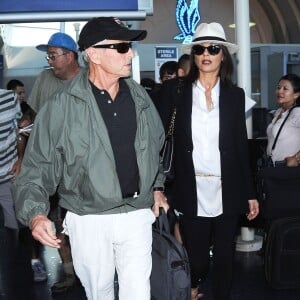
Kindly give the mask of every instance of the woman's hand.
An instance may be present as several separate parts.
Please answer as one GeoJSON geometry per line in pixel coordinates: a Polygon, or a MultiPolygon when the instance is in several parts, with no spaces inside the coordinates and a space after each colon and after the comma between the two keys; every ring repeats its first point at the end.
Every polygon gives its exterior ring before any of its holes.
{"type": "Polygon", "coordinates": [[[285,158],[286,162],[286,165],[289,167],[297,167],[299,164],[297,157],[294,155],[295,156],[290,156],[285,158]]]}
{"type": "Polygon", "coordinates": [[[249,208],[249,213],[247,215],[248,220],[253,220],[259,213],[259,204],[257,200],[255,199],[250,199],[252,200],[248,200],[249,208]]]}

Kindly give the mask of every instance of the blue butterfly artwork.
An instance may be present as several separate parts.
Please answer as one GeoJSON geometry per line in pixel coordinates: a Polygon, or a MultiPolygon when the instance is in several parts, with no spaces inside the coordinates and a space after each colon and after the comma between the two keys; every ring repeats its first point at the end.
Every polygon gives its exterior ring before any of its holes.
{"type": "Polygon", "coordinates": [[[175,40],[183,40],[183,44],[186,44],[191,42],[197,25],[200,20],[200,15],[198,7],[198,0],[192,0],[190,1],[190,5],[188,5],[186,0],[178,0],[176,8],[176,18],[177,24],[179,28],[182,32],[174,37],[175,40]]]}

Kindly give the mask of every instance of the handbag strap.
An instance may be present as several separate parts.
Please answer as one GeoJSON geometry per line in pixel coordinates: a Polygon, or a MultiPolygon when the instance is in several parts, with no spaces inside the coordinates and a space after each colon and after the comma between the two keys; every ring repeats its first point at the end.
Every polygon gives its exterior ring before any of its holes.
{"type": "Polygon", "coordinates": [[[296,106],[294,106],[290,108],[286,117],[282,123],[277,133],[275,138],[271,149],[271,154],[272,152],[275,148],[279,135],[281,131],[289,116],[291,112],[296,106]]]}
{"type": "Polygon", "coordinates": [[[182,88],[184,84],[184,80],[183,79],[179,77],[178,79],[178,83],[176,87],[176,96],[175,98],[173,110],[169,125],[168,129],[167,136],[172,136],[174,132],[175,124],[176,115],[177,107],[179,100],[180,97],[179,96],[182,92],[182,88]]]}
{"type": "Polygon", "coordinates": [[[168,132],[167,131],[167,136],[172,136],[174,132],[175,123],[176,115],[176,107],[174,107],[173,111],[169,125],[168,132]]]}

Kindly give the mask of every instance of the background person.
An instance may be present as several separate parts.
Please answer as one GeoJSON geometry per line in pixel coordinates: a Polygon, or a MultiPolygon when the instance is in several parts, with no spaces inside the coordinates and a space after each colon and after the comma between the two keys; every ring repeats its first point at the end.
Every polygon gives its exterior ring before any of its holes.
{"type": "Polygon", "coordinates": [[[176,77],[177,75],[178,63],[175,61],[165,61],[161,66],[159,70],[159,78],[161,83],[162,83],[166,80],[168,80],[176,77]]]}
{"type": "Polygon", "coordinates": [[[24,254],[19,245],[17,237],[20,223],[17,222],[12,194],[12,186],[15,179],[19,174],[25,146],[25,137],[18,134],[18,126],[21,115],[20,108],[20,104],[16,96],[11,90],[0,89],[0,239],[1,243],[0,250],[1,255],[0,262],[0,288],[1,294],[0,298],[13,299],[18,299],[17,294],[21,286],[27,289],[22,291],[22,299],[33,299],[31,281],[30,276],[24,278],[23,274],[30,274],[30,257],[24,254]]]}
{"type": "Polygon", "coordinates": [[[203,296],[199,288],[199,283],[204,281],[207,277],[210,266],[210,246],[213,245],[212,286],[214,300],[229,299],[231,286],[233,267],[233,259],[235,248],[235,239],[241,214],[245,213],[249,210],[248,217],[250,221],[258,215],[259,209],[249,164],[248,144],[245,119],[245,96],[243,90],[233,85],[231,79],[233,68],[232,60],[230,54],[237,50],[237,46],[226,41],[225,33],[221,25],[217,23],[201,23],[197,28],[191,44],[185,45],[185,50],[191,54],[191,66],[190,71],[181,90],[180,97],[177,101],[173,96],[178,84],[178,79],[168,81],[163,85],[162,92],[163,99],[169,99],[163,105],[165,114],[160,116],[168,120],[163,123],[167,124],[176,100],[177,111],[175,125],[175,178],[172,191],[175,209],[180,213],[180,229],[184,244],[187,250],[191,267],[192,289],[192,300],[197,299],[203,296]]]}
{"type": "Polygon", "coordinates": [[[23,169],[15,185],[15,200],[19,219],[24,223],[30,225],[34,237],[44,244],[58,249],[61,242],[54,233],[47,215],[49,211],[48,197],[58,188],[61,206],[67,210],[64,227],[70,238],[74,267],[85,289],[88,299],[114,300],[114,276],[116,267],[118,275],[120,300],[150,299],[151,248],[152,244],[152,224],[161,206],[167,211],[168,207],[163,191],[164,176],[161,169],[159,153],[164,140],[164,132],[157,112],[144,88],[129,78],[131,71],[131,62],[134,55],[130,41],[141,40],[147,35],[144,30],[130,30],[119,20],[110,16],[91,19],[82,29],[78,43],[88,64],[88,69],[81,72],[70,83],[48,100],[38,114],[25,155],[23,169]]]}
{"type": "MultiPolygon", "coordinates": [[[[78,61],[77,43],[69,35],[59,32],[53,34],[49,39],[47,44],[41,44],[36,46],[37,49],[46,53],[46,59],[50,68],[46,69],[37,77],[28,100],[37,113],[41,108],[49,98],[51,100],[54,93],[69,83],[80,71],[80,67],[78,61]]],[[[51,208],[49,216],[54,223],[58,237],[62,241],[58,250],[61,258],[64,274],[63,278],[54,284],[51,289],[52,293],[58,293],[63,292],[72,287],[75,282],[75,278],[70,247],[68,239],[62,232],[62,222],[67,211],[58,206],[59,198],[57,192],[50,196],[51,208]]],[[[37,271],[39,271],[39,278],[44,280],[48,277],[45,269],[40,261],[34,261],[37,266],[37,271]]],[[[35,253],[39,253],[39,249],[36,249],[35,253]]]]}
{"type": "Polygon", "coordinates": [[[154,93],[154,96],[158,89],[160,89],[160,84],[156,83],[154,79],[150,78],[142,78],[140,83],[145,89],[151,98],[152,99],[154,93]]]}
{"type": "Polygon", "coordinates": [[[174,78],[178,76],[177,75],[178,63],[175,61],[165,61],[161,66],[159,70],[159,77],[160,83],[156,83],[156,88],[152,90],[151,95],[150,95],[156,108],[160,107],[159,106],[159,101],[165,101],[160,97],[160,92],[162,84],[166,81],[174,78]]]}
{"type": "MultiPolygon", "coordinates": [[[[33,278],[34,282],[39,282],[47,280],[47,273],[43,264],[39,258],[39,244],[32,237],[27,227],[20,226],[19,231],[19,237],[20,241],[24,244],[29,253],[31,257],[31,264],[33,272],[33,278]]],[[[17,98],[20,104],[21,110],[23,114],[19,121],[19,127],[24,127],[34,122],[36,112],[29,106],[25,100],[25,89],[24,85],[22,81],[15,79],[11,79],[7,84],[7,89],[14,91],[17,98]]],[[[19,135],[18,140],[20,144],[21,141],[24,145],[24,152],[27,142],[28,136],[23,135],[19,135]]]]}
{"type": "Polygon", "coordinates": [[[43,44],[36,46],[37,49],[46,53],[46,59],[49,65],[49,68],[44,70],[36,79],[28,99],[28,102],[35,111],[38,112],[47,99],[48,99],[56,92],[58,88],[62,87],[70,81],[80,71],[80,67],[78,63],[78,55],[76,42],[68,35],[64,33],[58,32],[51,36],[47,44],[43,44]]]}
{"type": "Polygon", "coordinates": [[[280,107],[275,111],[273,119],[267,128],[267,133],[268,141],[266,155],[267,153],[267,162],[262,170],[260,170],[257,177],[258,181],[258,188],[260,196],[265,203],[264,212],[265,221],[264,226],[265,234],[262,247],[259,254],[264,255],[269,232],[272,222],[280,217],[291,216],[295,214],[295,208],[290,208],[283,202],[281,207],[281,195],[274,191],[274,186],[278,185],[283,192],[288,187],[281,187],[283,182],[288,182],[293,184],[294,175],[291,176],[288,169],[274,170],[276,174],[269,174],[273,170],[268,170],[269,167],[281,167],[285,166],[292,167],[297,167],[300,163],[300,106],[298,108],[300,96],[300,79],[298,75],[294,74],[286,74],[279,79],[276,89],[276,100],[280,107]],[[282,208],[279,214],[278,209],[282,208]]]}
{"type": "Polygon", "coordinates": [[[25,99],[25,93],[26,95],[24,83],[21,81],[17,79],[11,79],[7,84],[7,90],[13,90],[15,93],[20,104],[22,115],[29,119],[29,123],[33,123],[35,117],[35,113],[33,109],[28,104],[25,99]]]}
{"type": "Polygon", "coordinates": [[[15,213],[14,203],[13,202],[11,188],[12,190],[12,183],[19,174],[21,167],[25,145],[25,141],[22,137],[18,138],[18,123],[21,117],[20,105],[18,100],[14,95],[11,90],[0,89],[0,166],[1,164],[0,173],[0,203],[4,217],[4,226],[11,229],[16,230],[19,228],[15,213]]]}
{"type": "Polygon", "coordinates": [[[298,166],[300,162],[300,107],[295,107],[298,100],[298,105],[300,105],[300,77],[295,74],[288,74],[281,77],[276,88],[276,100],[280,107],[276,111],[273,119],[267,128],[268,145],[267,146],[267,155],[272,157],[273,164],[283,165],[292,166],[298,166]],[[276,142],[274,149],[272,149],[276,137],[281,126],[286,118],[288,118],[284,124],[276,142]]]}
{"type": "Polygon", "coordinates": [[[188,54],[182,54],[178,60],[178,64],[177,75],[179,77],[183,77],[187,76],[190,70],[190,55],[188,54]]]}

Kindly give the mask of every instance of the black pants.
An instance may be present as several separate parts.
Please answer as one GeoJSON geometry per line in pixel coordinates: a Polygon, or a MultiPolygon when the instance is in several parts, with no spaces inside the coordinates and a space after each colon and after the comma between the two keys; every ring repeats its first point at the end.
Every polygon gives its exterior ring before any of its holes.
{"type": "Polygon", "coordinates": [[[214,299],[216,300],[223,299],[221,300],[229,299],[232,280],[233,266],[233,258],[235,250],[235,238],[237,231],[239,216],[222,216],[209,218],[207,217],[197,217],[191,218],[183,216],[180,219],[180,227],[186,249],[188,253],[191,266],[191,272],[192,288],[197,287],[198,283],[206,279],[210,265],[210,257],[209,252],[211,244],[213,247],[213,271],[212,269],[213,281],[212,285],[214,299]]]}

